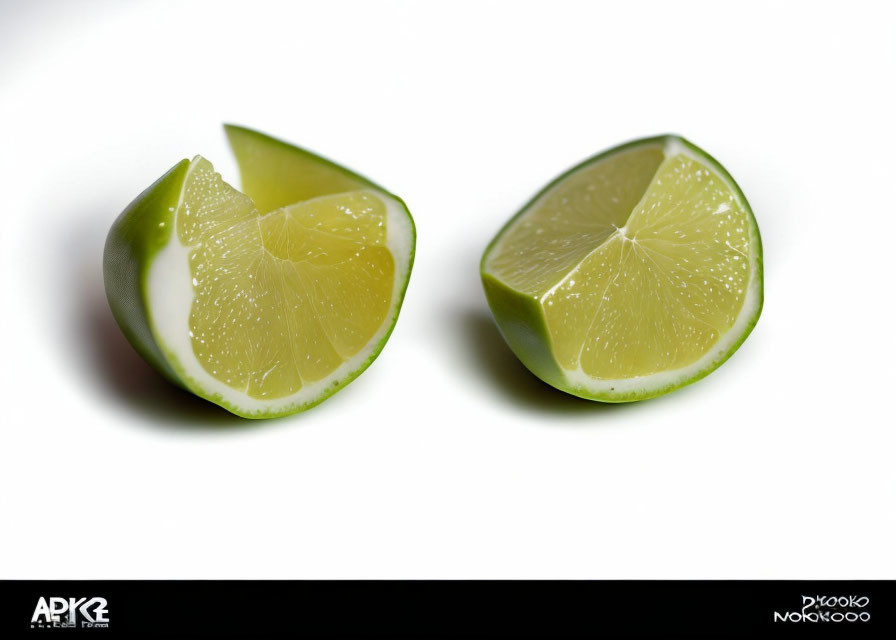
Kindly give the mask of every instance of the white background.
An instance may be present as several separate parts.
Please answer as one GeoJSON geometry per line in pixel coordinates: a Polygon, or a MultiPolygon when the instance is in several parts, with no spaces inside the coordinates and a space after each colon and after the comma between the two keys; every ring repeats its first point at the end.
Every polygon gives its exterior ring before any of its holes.
{"type": "Polygon", "coordinates": [[[0,487],[0,578],[896,578],[896,434],[893,421],[896,59],[893,5],[868,3],[452,2],[287,3],[7,2],[0,4],[0,178],[2,257],[0,487]],[[178,160],[202,152],[232,182],[237,176],[220,125],[224,120],[251,126],[323,153],[370,176],[406,199],[418,226],[417,261],[399,323],[383,354],[356,382],[308,413],[269,422],[244,422],[168,386],[136,356],[113,322],[101,286],[101,257],[105,234],[120,209],[178,160]],[[726,164],[753,205],[765,245],[766,304],[755,332],[728,363],[702,382],[663,398],[626,406],[604,406],[569,397],[540,383],[519,365],[493,326],[478,279],[478,258],[496,229],[544,183],[584,157],[628,139],[670,131],[687,136],[726,164]]]}

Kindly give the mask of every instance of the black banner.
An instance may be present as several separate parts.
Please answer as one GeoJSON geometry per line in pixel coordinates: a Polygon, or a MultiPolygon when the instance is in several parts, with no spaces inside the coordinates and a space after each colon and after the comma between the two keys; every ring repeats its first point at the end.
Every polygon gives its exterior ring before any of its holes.
{"type": "Polygon", "coordinates": [[[363,638],[370,637],[446,638],[758,637],[896,637],[896,582],[890,581],[0,581],[0,637],[66,638],[71,637],[231,637],[363,638]]]}

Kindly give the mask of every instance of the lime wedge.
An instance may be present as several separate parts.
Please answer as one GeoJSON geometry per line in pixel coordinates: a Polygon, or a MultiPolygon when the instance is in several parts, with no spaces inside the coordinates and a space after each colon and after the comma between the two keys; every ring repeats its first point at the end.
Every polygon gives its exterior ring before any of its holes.
{"type": "Polygon", "coordinates": [[[415,233],[412,218],[402,201],[371,182],[316,155],[244,128],[226,127],[245,185],[245,194],[228,185],[203,157],[182,161],[136,199],[114,223],[107,240],[104,259],[104,279],[111,308],[124,333],[139,352],[170,380],[242,417],[267,418],[299,412],[317,404],[358,376],[378,356],[395,324],[409,278],[414,255],[415,233]]]}
{"type": "Polygon", "coordinates": [[[761,242],[758,227],[745,197],[729,174],[712,157],[679,136],[665,136],[631,142],[589,159],[553,181],[504,226],[485,251],[480,268],[486,296],[503,336],[521,361],[539,378],[562,390],[581,397],[608,402],[636,401],[667,393],[706,376],[733,354],[757,323],[763,299],[761,242]]]}

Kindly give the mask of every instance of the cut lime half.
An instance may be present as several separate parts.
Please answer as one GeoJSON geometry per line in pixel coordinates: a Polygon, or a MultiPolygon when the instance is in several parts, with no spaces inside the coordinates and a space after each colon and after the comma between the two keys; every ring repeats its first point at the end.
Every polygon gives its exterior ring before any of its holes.
{"type": "Polygon", "coordinates": [[[485,251],[480,270],[489,305],[509,346],[534,374],[555,387],[581,397],[608,402],[626,402],[658,396],[698,380],[717,368],[741,345],[758,320],[763,301],[762,254],[759,231],[746,198],[726,170],[705,152],[678,136],[664,136],[631,142],[589,159],[553,181],[504,226],[485,251]]]}
{"type": "Polygon", "coordinates": [[[401,200],[366,179],[313,154],[251,130],[227,126],[227,133],[239,164],[246,193],[233,189],[202,156],[182,161],[134,201],[115,222],[109,234],[104,257],[104,279],[111,308],[122,329],[139,352],[173,382],[243,417],[264,418],[289,414],[314,406],[359,375],[378,356],[395,324],[409,278],[414,255],[415,231],[411,216],[401,200]]]}

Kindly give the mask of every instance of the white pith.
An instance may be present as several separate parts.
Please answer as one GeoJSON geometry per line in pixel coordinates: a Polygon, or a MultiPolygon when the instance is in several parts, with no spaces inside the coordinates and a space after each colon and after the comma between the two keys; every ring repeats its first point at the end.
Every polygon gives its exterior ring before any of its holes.
{"type": "Polygon", "coordinates": [[[274,399],[255,398],[216,379],[202,366],[194,352],[189,333],[189,322],[194,294],[188,256],[191,248],[182,244],[177,237],[177,216],[182,206],[183,193],[172,218],[172,229],[170,241],[156,256],[149,268],[147,284],[147,305],[150,325],[155,337],[168,358],[176,360],[173,365],[189,384],[211,399],[219,398],[221,403],[236,408],[243,414],[281,413],[313,403],[330,390],[355,374],[372,355],[391,327],[398,311],[398,306],[408,274],[413,238],[411,223],[402,204],[384,192],[366,188],[367,192],[381,199],[386,206],[386,245],[393,255],[395,268],[390,311],[377,331],[364,348],[323,379],[306,384],[294,394],[274,399]]]}
{"type": "MultiPolygon", "coordinates": [[[[614,379],[594,378],[582,370],[581,365],[576,370],[558,366],[569,387],[589,395],[609,398],[643,394],[658,390],[677,387],[698,376],[726,356],[749,328],[761,303],[761,281],[759,277],[760,262],[758,253],[760,244],[755,224],[751,221],[750,238],[750,278],[742,308],[735,322],[702,357],[687,366],[646,375],[614,379]]],[[[713,163],[709,162],[677,139],[669,138],[662,144],[666,160],[680,154],[698,162],[711,171],[728,186],[731,192],[740,202],[745,211],[750,211],[739,190],[727,176],[715,170],[713,163]]],[[[542,195],[530,205],[502,235],[507,238],[513,228],[524,221],[528,212],[535,210],[554,190],[563,185],[563,180],[542,195]]],[[[490,253],[490,257],[497,254],[501,243],[499,239],[490,253]]],[[[587,163],[567,178],[580,171],[593,167],[595,163],[587,163]]],[[[597,161],[602,162],[612,159],[612,154],[597,161]]],[[[549,293],[535,298],[541,303],[549,293]]],[[[616,231],[624,233],[625,226],[616,231]]],[[[489,271],[490,260],[485,264],[489,271]]],[[[563,283],[564,278],[552,289],[563,283]]]]}

